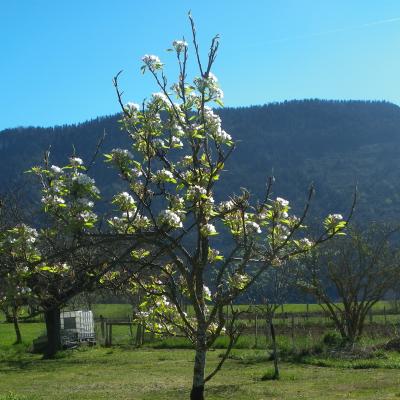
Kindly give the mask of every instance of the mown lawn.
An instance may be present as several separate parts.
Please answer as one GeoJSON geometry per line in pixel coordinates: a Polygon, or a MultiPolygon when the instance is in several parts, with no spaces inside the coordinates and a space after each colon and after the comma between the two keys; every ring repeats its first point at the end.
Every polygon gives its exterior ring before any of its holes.
{"type": "MultiPolygon", "coordinates": [[[[177,339],[166,339],[147,344],[147,348],[136,349],[127,346],[108,349],[99,346],[63,352],[54,360],[42,360],[40,355],[33,355],[26,351],[33,339],[44,332],[44,323],[23,323],[21,327],[24,343],[18,346],[11,345],[15,339],[12,324],[0,323],[0,400],[95,400],[99,399],[134,400],[188,399],[193,365],[193,350],[187,348],[173,349],[176,345],[186,346],[177,339]]],[[[272,368],[272,363],[267,361],[265,350],[254,350],[254,336],[243,336],[222,370],[207,386],[207,400],[228,399],[246,400],[287,399],[380,399],[400,399],[400,352],[384,352],[376,357],[352,361],[320,356],[304,356],[299,363],[282,362],[281,369],[282,378],[278,381],[262,380],[262,376],[272,368]]],[[[221,348],[208,352],[208,370],[220,360],[221,348]]],[[[121,334],[121,345],[129,343],[128,328],[116,326],[116,340],[121,334]]],[[[308,337],[299,337],[295,345],[302,349],[316,343],[308,337]]],[[[280,348],[290,349],[292,345],[289,337],[278,337],[280,348]]],[[[266,341],[260,337],[259,346],[264,347],[266,341]]],[[[111,312],[115,306],[100,310],[111,312]]],[[[223,346],[224,338],[219,340],[223,346]]],[[[377,344],[374,339],[370,344],[377,344]]]]}
{"type": "MultiPolygon", "coordinates": [[[[41,360],[39,356],[9,354],[12,358],[3,359],[0,365],[0,399],[26,400],[43,399],[53,400],[82,399],[155,400],[188,399],[194,353],[190,350],[164,350],[144,349],[136,350],[99,348],[71,351],[63,354],[63,358],[49,361],[41,360]]],[[[249,350],[235,350],[235,359],[228,360],[223,369],[207,387],[207,399],[235,399],[239,400],[294,399],[400,399],[400,371],[393,369],[369,369],[357,370],[289,364],[282,364],[282,379],[278,381],[261,381],[261,376],[271,367],[270,363],[251,361],[249,350]]],[[[214,351],[209,353],[209,366],[216,365],[220,351],[214,351]]]]}

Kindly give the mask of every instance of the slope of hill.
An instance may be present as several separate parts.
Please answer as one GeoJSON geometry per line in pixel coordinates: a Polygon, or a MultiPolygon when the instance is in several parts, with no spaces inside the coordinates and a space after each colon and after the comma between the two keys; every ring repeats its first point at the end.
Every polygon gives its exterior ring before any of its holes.
{"type": "MultiPolygon", "coordinates": [[[[289,198],[300,210],[306,196],[308,186],[313,181],[316,191],[313,208],[313,215],[334,211],[343,213],[350,207],[354,188],[357,182],[359,193],[356,217],[363,220],[400,220],[400,107],[384,102],[303,100],[243,108],[228,108],[219,110],[225,128],[237,142],[237,147],[226,167],[227,171],[223,177],[217,197],[221,198],[245,186],[257,195],[262,195],[267,177],[272,174],[276,177],[275,194],[289,198]]],[[[23,171],[40,162],[44,152],[51,146],[52,162],[62,164],[72,152],[72,145],[76,147],[76,152],[88,161],[92,158],[97,142],[104,130],[107,134],[101,153],[113,148],[126,146],[128,141],[119,128],[116,115],[97,119],[77,125],[48,128],[22,128],[0,131],[0,186],[2,191],[24,178],[23,171]]],[[[108,197],[118,189],[119,182],[114,171],[107,168],[99,157],[91,172],[108,197]]]]}

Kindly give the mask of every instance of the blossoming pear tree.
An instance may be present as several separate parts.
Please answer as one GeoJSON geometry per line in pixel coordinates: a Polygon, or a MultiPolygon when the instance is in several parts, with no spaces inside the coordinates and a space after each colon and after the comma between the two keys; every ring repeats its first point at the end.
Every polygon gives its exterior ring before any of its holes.
{"type": "Polygon", "coordinates": [[[118,82],[119,74],[113,80],[123,113],[121,123],[132,141],[131,149],[115,149],[106,155],[106,160],[115,167],[126,184],[126,191],[116,195],[113,200],[117,214],[108,222],[116,235],[142,235],[142,246],[131,252],[134,267],[130,279],[131,289],[145,294],[139,317],[143,319],[148,329],[159,334],[181,335],[191,340],[195,349],[193,380],[190,398],[194,400],[203,399],[205,383],[220,369],[237,337],[234,307],[233,318],[228,321],[223,308],[231,305],[268,268],[278,268],[285,260],[307,251],[341,231],[347,223],[338,215],[330,215],[325,219],[323,232],[314,241],[304,236],[304,219],[308,211],[308,204],[302,216],[292,215],[288,200],[271,195],[272,179],[269,183],[265,196],[261,201],[254,201],[246,190],[219,203],[213,198],[226,161],[235,147],[232,136],[223,129],[220,118],[212,108],[213,103],[222,107],[223,93],[212,70],[219,45],[218,35],[212,39],[206,63],[202,63],[193,19],[189,16],[192,30],[194,54],[199,74],[190,81],[188,77],[189,46],[185,40],[174,40],[171,50],[176,58],[178,70],[178,82],[171,84],[164,73],[164,64],[156,55],[144,55],[142,72],[151,74],[160,90],[140,105],[129,102],[124,104],[118,82]],[[215,369],[206,375],[206,352],[225,331],[228,335],[230,344],[225,355],[215,369]],[[223,246],[218,246],[217,236],[223,236],[223,246]],[[191,313],[185,312],[185,304],[190,306],[191,313]]]}
{"type": "MultiPolygon", "coordinates": [[[[82,160],[75,156],[71,157],[68,164],[62,167],[49,164],[47,155],[44,165],[32,168],[31,172],[39,177],[42,188],[42,201],[44,217],[41,228],[37,230],[25,225],[21,224],[5,231],[0,239],[0,259],[12,267],[8,274],[10,280],[29,293],[29,301],[44,312],[48,342],[45,352],[45,357],[52,357],[61,347],[60,329],[60,309],[77,294],[85,290],[91,290],[105,272],[114,266],[118,258],[112,250],[107,238],[107,245],[103,245],[103,241],[98,239],[97,215],[94,211],[95,202],[99,197],[99,191],[93,179],[89,177],[82,160]]],[[[2,301],[15,301],[17,293],[7,292],[2,301]]]]}

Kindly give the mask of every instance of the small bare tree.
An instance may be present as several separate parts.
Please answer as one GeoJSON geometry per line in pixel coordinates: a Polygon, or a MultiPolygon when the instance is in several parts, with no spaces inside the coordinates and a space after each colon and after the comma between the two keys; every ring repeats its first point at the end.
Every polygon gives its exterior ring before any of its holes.
{"type": "Polygon", "coordinates": [[[347,342],[352,344],[362,336],[366,317],[371,309],[387,292],[392,286],[394,281],[398,280],[399,273],[397,249],[392,245],[391,240],[397,231],[386,227],[375,225],[363,231],[352,227],[348,235],[337,238],[303,257],[302,264],[302,280],[300,284],[304,290],[314,295],[316,299],[330,316],[343,339],[347,342]]]}
{"type": "Polygon", "coordinates": [[[279,357],[277,349],[275,326],[273,321],[278,308],[287,302],[291,291],[295,286],[297,278],[296,268],[287,261],[283,265],[266,270],[255,283],[251,290],[251,303],[256,304],[255,309],[264,316],[266,324],[266,335],[268,331],[271,338],[272,350],[272,354],[274,362],[274,374],[271,379],[279,379],[279,357]]]}

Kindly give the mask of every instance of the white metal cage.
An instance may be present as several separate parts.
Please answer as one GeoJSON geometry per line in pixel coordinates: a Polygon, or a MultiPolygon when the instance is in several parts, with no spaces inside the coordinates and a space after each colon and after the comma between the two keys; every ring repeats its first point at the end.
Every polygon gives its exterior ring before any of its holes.
{"type": "Polygon", "coordinates": [[[80,310],[78,311],[67,311],[61,312],[60,316],[61,330],[61,340],[63,345],[66,346],[83,342],[87,342],[94,343],[96,339],[95,336],[95,329],[93,315],[92,311],[84,311],[80,310]]]}

